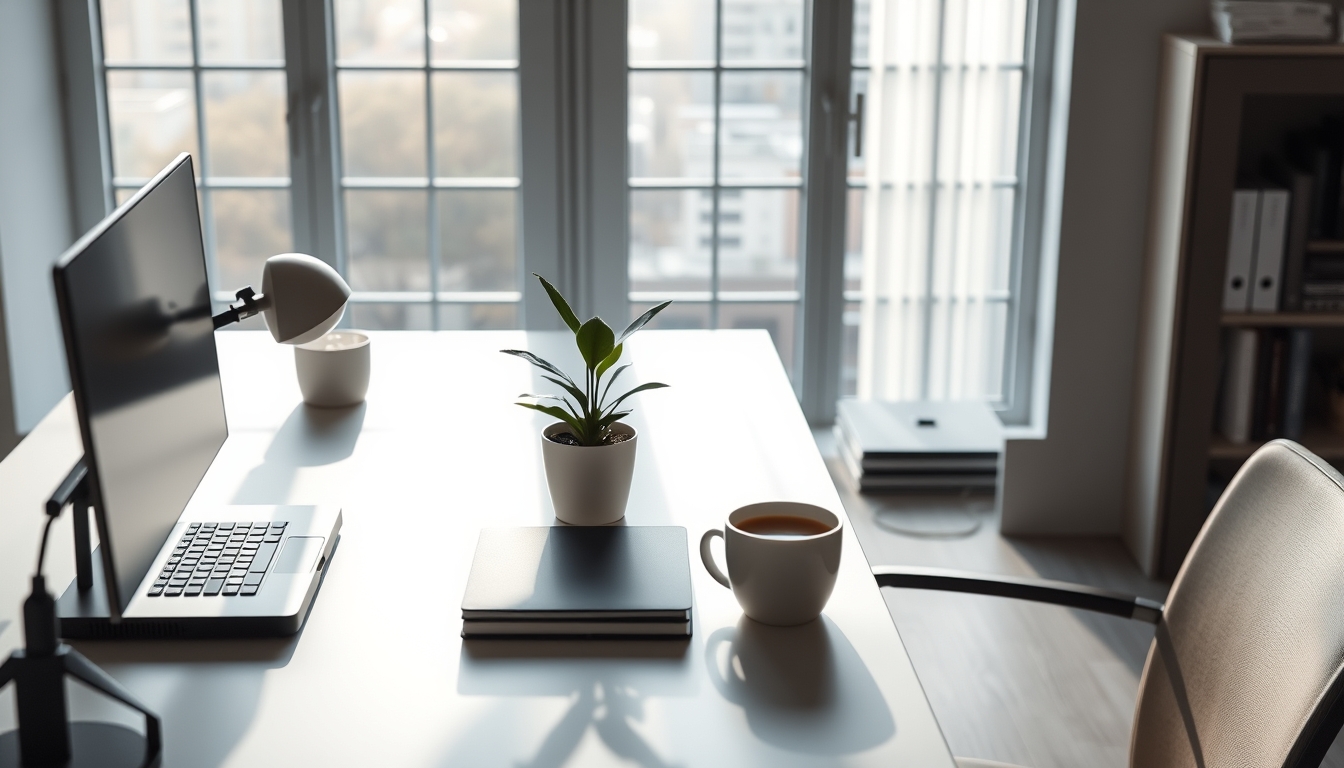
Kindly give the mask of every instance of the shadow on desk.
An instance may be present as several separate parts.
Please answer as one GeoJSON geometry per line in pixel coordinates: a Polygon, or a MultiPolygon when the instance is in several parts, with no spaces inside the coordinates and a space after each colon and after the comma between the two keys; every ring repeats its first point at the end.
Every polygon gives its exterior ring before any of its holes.
{"type": "Polygon", "coordinates": [[[797,627],[773,627],[743,617],[734,628],[723,628],[711,634],[705,646],[705,662],[709,677],[724,698],[742,708],[753,734],[762,741],[792,752],[820,755],[838,755],[862,752],[887,741],[895,732],[895,725],[887,704],[862,659],[839,628],[825,616],[797,627]]]}
{"type": "Polygon", "coordinates": [[[267,671],[287,666],[303,632],[292,637],[236,640],[118,641],[82,642],[75,644],[78,650],[133,690],[164,720],[164,765],[222,766],[250,728],[257,712],[267,671]]]}
{"type": "Polygon", "coordinates": [[[287,504],[290,491],[300,468],[333,464],[351,456],[362,430],[367,408],[366,402],[346,408],[316,408],[301,403],[296,406],[276,433],[266,451],[262,463],[248,472],[232,500],[232,504],[287,504]]]}
{"type": "MultiPolygon", "coordinates": [[[[532,756],[514,762],[521,767],[540,768],[566,765],[591,727],[613,754],[645,768],[663,768],[669,765],[632,725],[644,719],[645,701],[650,696],[691,696],[698,689],[692,668],[692,639],[606,640],[578,640],[476,639],[464,641],[459,664],[458,693],[469,696],[510,697],[566,697],[572,702],[532,756]]],[[[442,765],[468,765],[480,760],[498,761],[498,744],[484,740],[456,743],[442,765]]],[[[507,701],[490,715],[502,724],[514,715],[507,701]]],[[[489,733],[498,731],[487,722],[478,732],[489,733]]]]}

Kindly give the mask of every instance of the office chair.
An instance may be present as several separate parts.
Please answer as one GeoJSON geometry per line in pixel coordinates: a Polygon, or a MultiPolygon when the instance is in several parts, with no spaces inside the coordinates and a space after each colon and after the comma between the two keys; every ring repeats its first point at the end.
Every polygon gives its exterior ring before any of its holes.
{"type": "MultiPolygon", "coordinates": [[[[942,590],[1011,597],[1095,611],[1153,623],[1156,630],[1140,682],[1131,741],[1130,765],[1136,768],[1219,768],[1223,766],[1318,767],[1344,722],[1344,480],[1344,476],[1295,442],[1275,439],[1247,459],[1210,514],[1181,567],[1164,606],[1152,601],[1063,583],[916,568],[878,567],[873,571],[880,586],[942,590]]],[[[958,758],[960,768],[1012,768],[1001,763],[958,758]]]]}

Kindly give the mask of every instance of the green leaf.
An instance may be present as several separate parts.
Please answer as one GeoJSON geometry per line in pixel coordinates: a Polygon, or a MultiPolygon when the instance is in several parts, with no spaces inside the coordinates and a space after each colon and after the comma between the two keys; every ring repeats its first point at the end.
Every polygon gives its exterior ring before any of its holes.
{"type": "Polygon", "coordinates": [[[519,357],[527,361],[533,365],[557,376],[563,379],[571,385],[576,386],[571,378],[553,364],[541,358],[530,352],[522,350],[517,350],[508,349],[504,350],[499,350],[503,353],[519,357]]]}
{"type": "Polygon", "coordinates": [[[619,360],[623,351],[623,345],[617,344],[612,351],[598,366],[596,372],[598,379],[619,360]]]}
{"type": "Polygon", "coordinates": [[[582,431],[578,421],[569,413],[563,409],[555,406],[549,406],[531,403],[519,402],[517,405],[544,413],[564,422],[575,432],[576,436],[582,431]]]}
{"type": "Polygon", "coordinates": [[[631,414],[633,412],[629,410],[610,414],[599,421],[600,428],[605,432],[607,428],[621,419],[631,414]]]}
{"type": "Polygon", "coordinates": [[[522,393],[517,397],[540,399],[563,400],[561,397],[548,394],[542,394],[522,393]]]}
{"type": "Polygon", "coordinates": [[[639,392],[660,388],[665,388],[669,385],[655,382],[652,382],[640,385],[628,391],[615,400],[608,408],[614,411],[617,406],[630,396],[639,392]]]}
{"type": "Polygon", "coordinates": [[[594,369],[612,353],[615,344],[613,331],[599,317],[593,317],[582,325],[576,332],[576,342],[579,350],[589,370],[594,369]]]}
{"type": "Polygon", "coordinates": [[[548,376],[542,377],[562,387],[580,403],[586,411],[588,407],[588,400],[583,391],[572,385],[558,379],[548,376]]]}
{"type": "Polygon", "coordinates": [[[606,408],[603,404],[613,385],[622,372],[630,368],[632,364],[626,364],[616,369],[612,376],[608,380],[602,392],[598,402],[599,410],[606,408]]]}
{"type": "Polygon", "coordinates": [[[630,324],[621,334],[616,340],[618,344],[623,342],[650,321],[660,312],[673,302],[667,301],[650,309],[630,324]]]}
{"type": "Polygon", "coordinates": [[[552,303],[571,332],[578,333],[581,327],[577,317],[565,299],[553,285],[537,273],[533,273],[541,283],[548,295],[552,303]]]}

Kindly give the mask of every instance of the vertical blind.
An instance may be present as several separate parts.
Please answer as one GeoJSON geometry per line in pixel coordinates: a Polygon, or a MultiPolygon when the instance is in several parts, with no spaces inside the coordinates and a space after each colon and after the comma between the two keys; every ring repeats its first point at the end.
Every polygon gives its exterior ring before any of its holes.
{"type": "Polygon", "coordinates": [[[1020,188],[1018,146],[1027,0],[872,0],[870,66],[865,136],[867,159],[859,338],[858,395],[862,398],[898,400],[983,399],[995,404],[1006,401],[1007,372],[1018,196],[1020,188]]]}

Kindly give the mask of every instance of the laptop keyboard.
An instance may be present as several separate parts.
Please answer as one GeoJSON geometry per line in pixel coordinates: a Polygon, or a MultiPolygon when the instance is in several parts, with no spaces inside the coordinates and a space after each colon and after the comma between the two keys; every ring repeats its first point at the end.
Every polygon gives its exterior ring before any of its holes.
{"type": "Polygon", "coordinates": [[[148,592],[149,596],[177,597],[255,595],[285,533],[286,523],[207,523],[191,523],[175,546],[171,556],[148,592]]]}

